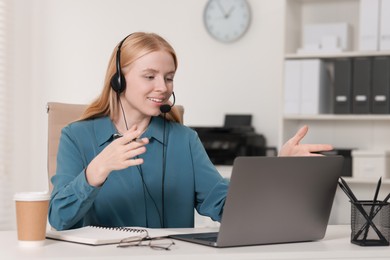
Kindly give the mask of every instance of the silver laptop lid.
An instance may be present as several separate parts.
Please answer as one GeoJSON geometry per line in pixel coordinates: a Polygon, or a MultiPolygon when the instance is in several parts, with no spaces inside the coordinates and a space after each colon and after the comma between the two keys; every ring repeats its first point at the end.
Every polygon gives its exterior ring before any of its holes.
{"type": "Polygon", "coordinates": [[[309,241],[322,239],[325,234],[337,185],[337,181],[341,174],[343,162],[343,156],[323,156],[319,157],[237,157],[234,162],[230,185],[225,205],[217,242],[218,247],[292,242],[309,241]]]}

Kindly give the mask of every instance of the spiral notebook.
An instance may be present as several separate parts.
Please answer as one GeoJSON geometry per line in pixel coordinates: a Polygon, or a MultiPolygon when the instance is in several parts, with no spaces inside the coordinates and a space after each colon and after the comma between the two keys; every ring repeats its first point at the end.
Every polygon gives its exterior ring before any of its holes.
{"type": "Polygon", "coordinates": [[[118,244],[122,239],[134,236],[139,236],[144,235],[147,231],[150,237],[163,237],[169,235],[168,231],[165,231],[161,229],[156,229],[132,227],[110,227],[88,226],[80,228],[61,231],[51,230],[47,231],[46,236],[47,238],[52,239],[84,244],[93,245],[97,245],[118,244]]]}

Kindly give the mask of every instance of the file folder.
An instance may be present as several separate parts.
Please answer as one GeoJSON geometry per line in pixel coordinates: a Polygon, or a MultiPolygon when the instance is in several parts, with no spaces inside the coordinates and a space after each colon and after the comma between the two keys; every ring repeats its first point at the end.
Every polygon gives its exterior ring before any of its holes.
{"type": "Polygon", "coordinates": [[[285,60],[284,83],[284,114],[300,114],[301,92],[301,60],[285,60]]]}
{"type": "Polygon", "coordinates": [[[390,15],[389,17],[390,9],[390,0],[381,0],[380,12],[380,30],[379,49],[382,50],[390,50],[390,15]]]}
{"type": "Polygon", "coordinates": [[[360,0],[359,13],[359,50],[367,50],[374,51],[378,50],[379,46],[379,20],[380,0],[360,0]]]}
{"type": "Polygon", "coordinates": [[[360,57],[353,60],[353,89],[352,112],[355,114],[366,114],[370,113],[370,105],[371,83],[371,59],[366,57],[360,57]]]}
{"type": "Polygon", "coordinates": [[[330,113],[331,90],[325,62],[319,59],[305,59],[301,61],[301,99],[300,110],[301,114],[311,115],[322,114],[330,113]]]}
{"type": "Polygon", "coordinates": [[[334,114],[348,114],[352,113],[352,104],[351,100],[352,94],[352,63],[351,59],[338,59],[334,61],[334,74],[333,97],[333,110],[334,114]]]}
{"type": "Polygon", "coordinates": [[[372,97],[371,101],[372,107],[372,113],[377,114],[386,114],[390,113],[389,97],[390,93],[390,57],[377,57],[373,59],[372,86],[372,97]]]}

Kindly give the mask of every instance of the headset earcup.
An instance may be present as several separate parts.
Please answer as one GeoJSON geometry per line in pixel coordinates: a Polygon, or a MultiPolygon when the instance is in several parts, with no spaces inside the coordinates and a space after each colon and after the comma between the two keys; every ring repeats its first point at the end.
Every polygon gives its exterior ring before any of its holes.
{"type": "Polygon", "coordinates": [[[113,90],[119,94],[124,91],[124,90],[126,86],[126,82],[125,78],[122,74],[118,75],[118,73],[115,73],[112,77],[110,82],[113,89],[113,90]]]}

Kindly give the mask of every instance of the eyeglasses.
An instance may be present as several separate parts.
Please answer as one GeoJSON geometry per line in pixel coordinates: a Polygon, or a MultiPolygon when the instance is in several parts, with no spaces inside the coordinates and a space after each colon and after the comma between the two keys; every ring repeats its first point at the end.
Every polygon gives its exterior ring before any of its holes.
{"type": "Polygon", "coordinates": [[[147,231],[142,235],[140,236],[129,237],[121,240],[117,247],[126,248],[126,247],[141,246],[147,246],[155,250],[170,250],[173,245],[175,245],[174,241],[165,237],[150,237],[147,231]]]}

